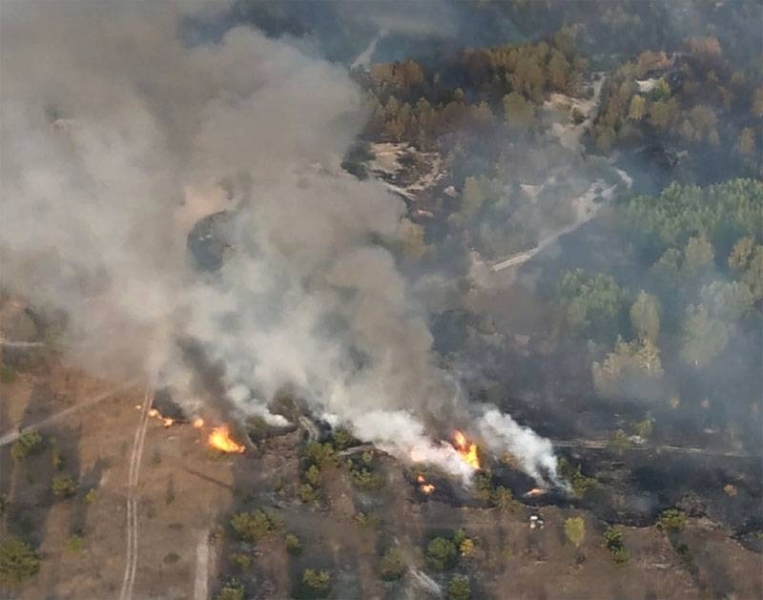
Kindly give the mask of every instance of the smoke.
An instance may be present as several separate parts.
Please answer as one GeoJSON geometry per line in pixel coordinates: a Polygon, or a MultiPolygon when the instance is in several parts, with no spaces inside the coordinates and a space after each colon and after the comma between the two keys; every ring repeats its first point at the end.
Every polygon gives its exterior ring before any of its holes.
{"type": "Polygon", "coordinates": [[[557,464],[552,445],[550,441],[539,436],[529,428],[519,425],[510,415],[501,413],[495,409],[486,409],[477,423],[480,432],[487,446],[495,452],[510,452],[519,462],[524,470],[537,480],[548,480],[557,485],[561,485],[557,475],[557,464]]]}
{"type": "MultiPolygon", "coordinates": [[[[234,28],[217,44],[186,48],[178,36],[178,21],[190,9],[186,3],[166,3],[160,8],[142,3],[25,3],[5,6],[1,28],[3,94],[1,132],[2,217],[0,227],[1,284],[42,305],[63,309],[68,317],[68,358],[96,373],[115,377],[139,374],[175,388],[189,407],[199,402],[193,372],[178,340],[192,340],[221,372],[227,399],[243,414],[270,415],[267,403],[285,388],[306,401],[317,414],[332,414],[360,435],[403,457],[415,450],[457,475],[469,475],[453,448],[432,443],[426,433],[430,425],[466,410],[450,379],[434,363],[425,311],[413,298],[390,250],[399,242],[406,208],[379,183],[358,181],[339,169],[341,158],[365,120],[361,95],[345,70],[250,29],[234,28]],[[218,272],[199,275],[188,258],[185,238],[199,217],[228,210],[227,237],[232,249],[218,272]]],[[[487,440],[528,457],[526,464],[551,468],[552,447],[496,412],[487,440]],[[532,455],[522,448],[531,443],[539,449],[532,455]]]]}

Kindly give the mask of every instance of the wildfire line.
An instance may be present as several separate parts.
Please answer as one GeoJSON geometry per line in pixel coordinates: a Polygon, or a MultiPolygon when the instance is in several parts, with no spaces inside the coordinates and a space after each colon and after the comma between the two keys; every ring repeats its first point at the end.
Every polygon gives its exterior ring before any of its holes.
{"type": "Polygon", "coordinates": [[[131,600],[137,568],[138,548],[138,521],[136,493],[147,426],[149,419],[149,413],[153,400],[153,384],[146,391],[141,409],[141,416],[138,428],[135,435],[130,461],[128,477],[128,489],[126,505],[127,513],[127,544],[124,576],[119,598],[121,600],[131,600]]]}

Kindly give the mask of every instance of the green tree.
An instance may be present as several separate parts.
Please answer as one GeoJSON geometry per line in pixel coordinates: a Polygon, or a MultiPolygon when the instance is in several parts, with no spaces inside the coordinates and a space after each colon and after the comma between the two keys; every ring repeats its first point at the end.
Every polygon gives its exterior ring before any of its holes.
{"type": "Polygon", "coordinates": [[[602,362],[593,362],[592,367],[592,377],[597,394],[603,397],[630,397],[637,393],[641,397],[647,397],[659,391],[657,386],[663,375],[663,370],[660,358],[659,348],[648,339],[628,343],[618,338],[614,352],[608,353],[602,362]]]}
{"type": "Polygon", "coordinates": [[[561,306],[563,323],[566,330],[575,334],[583,334],[596,338],[604,338],[612,336],[619,328],[621,316],[623,312],[625,296],[624,292],[611,276],[600,273],[592,276],[580,269],[564,273],[558,294],[557,302],[561,306]]]}
{"type": "Polygon", "coordinates": [[[660,326],[660,304],[656,297],[642,290],[637,297],[630,309],[629,314],[632,326],[638,335],[640,339],[656,343],[659,336],[660,326]]]}
{"type": "Polygon", "coordinates": [[[245,600],[245,590],[243,584],[235,580],[230,580],[218,591],[213,600],[245,600]]]}
{"type": "Polygon", "coordinates": [[[261,509],[258,509],[252,512],[240,512],[232,516],[230,522],[231,527],[238,538],[253,544],[262,538],[281,529],[282,525],[280,520],[261,509]]]}
{"type": "Polygon", "coordinates": [[[535,111],[534,105],[522,95],[516,92],[512,92],[505,96],[503,100],[504,116],[506,123],[511,127],[519,129],[527,129],[532,125],[535,111]]]}
{"type": "Polygon", "coordinates": [[[63,474],[65,475],[59,475],[53,478],[51,486],[54,496],[58,499],[64,499],[69,498],[75,495],[77,491],[77,484],[71,476],[63,474]]]}
{"type": "Polygon", "coordinates": [[[707,307],[710,316],[729,324],[733,324],[751,313],[754,306],[755,299],[747,284],[743,282],[729,282],[717,280],[703,287],[700,294],[703,305],[707,307]]]}
{"type": "Polygon", "coordinates": [[[289,554],[294,555],[298,555],[302,553],[303,547],[300,540],[296,535],[292,534],[286,534],[285,539],[286,549],[289,554]]]}
{"type": "Polygon", "coordinates": [[[752,128],[747,127],[742,129],[738,138],[737,145],[737,150],[742,154],[748,156],[754,155],[755,147],[755,139],[754,132],[752,128]]]}
{"type": "Polygon", "coordinates": [[[322,570],[306,569],[303,574],[302,581],[302,596],[305,598],[323,598],[327,597],[332,587],[332,582],[331,573],[326,570],[322,570]]]}
{"type": "Polygon", "coordinates": [[[616,563],[621,564],[628,562],[629,558],[629,553],[626,551],[622,529],[615,526],[609,526],[604,534],[605,545],[612,555],[616,563]]]}
{"type": "Polygon", "coordinates": [[[682,271],[688,276],[696,276],[711,270],[714,264],[714,250],[712,245],[703,234],[702,236],[693,237],[689,239],[684,250],[684,259],[682,267],[682,271]]]}
{"type": "Polygon", "coordinates": [[[628,115],[628,119],[635,121],[641,121],[646,113],[646,106],[644,98],[637,94],[632,97],[629,108],[628,115]]]}
{"type": "Polygon", "coordinates": [[[10,536],[0,541],[0,583],[9,584],[18,584],[33,577],[39,572],[40,566],[40,561],[36,553],[29,545],[17,538],[10,536]]]}
{"type": "Polygon", "coordinates": [[[684,512],[674,508],[663,511],[659,516],[657,524],[658,528],[668,533],[680,533],[685,527],[687,518],[684,512]]]}
{"type": "Polygon", "coordinates": [[[585,520],[581,517],[572,517],[565,520],[564,527],[565,535],[567,539],[575,548],[579,548],[582,544],[585,538],[585,520]]]}
{"type": "Polygon", "coordinates": [[[432,540],[427,547],[426,560],[429,567],[437,571],[445,571],[453,568],[457,562],[458,552],[455,544],[450,539],[443,537],[437,537],[432,540]]]}
{"type": "Polygon", "coordinates": [[[16,460],[22,460],[28,456],[40,453],[43,449],[44,443],[43,437],[37,431],[28,431],[20,434],[17,440],[11,448],[11,456],[16,460]]]}
{"type": "Polygon", "coordinates": [[[448,600],[470,600],[471,596],[471,590],[470,581],[468,577],[464,575],[456,575],[448,582],[447,597],[448,600]]]}
{"type": "Polygon", "coordinates": [[[567,88],[567,73],[569,72],[570,66],[563,53],[553,49],[551,58],[548,64],[548,77],[550,85],[555,89],[561,91],[565,91],[567,88]]]}
{"type": "Polygon", "coordinates": [[[755,301],[763,300],[763,245],[756,243],[754,238],[750,236],[738,240],[734,246],[728,258],[728,262],[729,266],[749,288],[755,301]]]}
{"type": "Polygon", "coordinates": [[[699,367],[705,366],[726,347],[729,337],[728,327],[723,322],[710,316],[706,307],[702,305],[696,306],[691,305],[687,307],[683,325],[683,337],[680,355],[684,362],[699,367]]]}
{"type": "Polygon", "coordinates": [[[381,578],[386,581],[394,581],[399,579],[404,575],[407,570],[407,565],[404,557],[402,553],[399,549],[395,548],[387,551],[383,556],[379,565],[379,570],[381,578]]]}
{"type": "Polygon", "coordinates": [[[659,100],[652,103],[649,110],[649,122],[654,128],[662,130],[666,129],[669,123],[670,115],[670,111],[666,102],[660,101],[659,100]]]}
{"type": "Polygon", "coordinates": [[[475,177],[470,176],[465,179],[462,195],[461,211],[469,220],[479,213],[485,201],[486,197],[479,180],[475,177]]]}

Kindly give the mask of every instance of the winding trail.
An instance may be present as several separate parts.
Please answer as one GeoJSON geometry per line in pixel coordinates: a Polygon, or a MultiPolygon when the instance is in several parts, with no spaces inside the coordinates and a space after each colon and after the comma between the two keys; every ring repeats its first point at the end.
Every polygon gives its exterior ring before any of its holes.
{"type": "Polygon", "coordinates": [[[126,503],[127,511],[127,542],[124,577],[120,593],[119,600],[130,600],[132,597],[137,568],[138,550],[138,503],[137,490],[146,431],[149,418],[149,413],[153,400],[153,384],[146,389],[142,406],[139,424],[135,434],[130,461],[128,479],[128,490],[126,503]]]}
{"type": "Polygon", "coordinates": [[[134,387],[139,380],[136,379],[128,381],[114,389],[97,395],[63,410],[42,420],[19,429],[13,430],[0,435],[0,447],[14,443],[19,437],[21,433],[35,431],[44,428],[49,425],[65,418],[73,413],[92,406],[113,397],[117,394],[134,387]]]}
{"type": "Polygon", "coordinates": [[[194,583],[194,591],[193,600],[207,600],[209,595],[208,588],[209,573],[210,553],[209,530],[205,530],[200,535],[196,550],[196,567],[194,583]]]}

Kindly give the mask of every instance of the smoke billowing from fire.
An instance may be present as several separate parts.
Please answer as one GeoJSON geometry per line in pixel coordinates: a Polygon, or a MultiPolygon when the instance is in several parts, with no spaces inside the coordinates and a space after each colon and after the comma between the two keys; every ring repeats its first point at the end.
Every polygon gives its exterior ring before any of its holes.
{"type": "MultiPolygon", "coordinates": [[[[68,316],[69,359],[110,376],[158,372],[159,384],[174,386],[180,398],[194,398],[194,374],[181,354],[177,339],[195,340],[211,363],[221,367],[230,400],[242,414],[267,414],[266,403],[287,386],[319,413],[333,414],[362,437],[405,457],[413,452],[467,478],[473,469],[450,444],[431,442],[425,424],[468,412],[449,380],[434,364],[426,315],[413,299],[389,249],[399,241],[405,206],[376,183],[358,181],[338,169],[342,156],[363,123],[362,97],[345,70],[250,29],[232,29],[220,43],[187,48],[180,39],[179,23],[190,3],[55,3],[21,2],[5,5],[2,23],[2,218],[0,222],[1,283],[39,304],[63,309],[68,316]],[[225,208],[232,210],[231,254],[217,273],[202,277],[191,268],[185,245],[189,227],[201,217],[225,208]]],[[[540,464],[550,471],[554,460],[551,445],[506,417],[487,412],[479,429],[493,449],[511,449],[528,468],[540,464]]]]}

